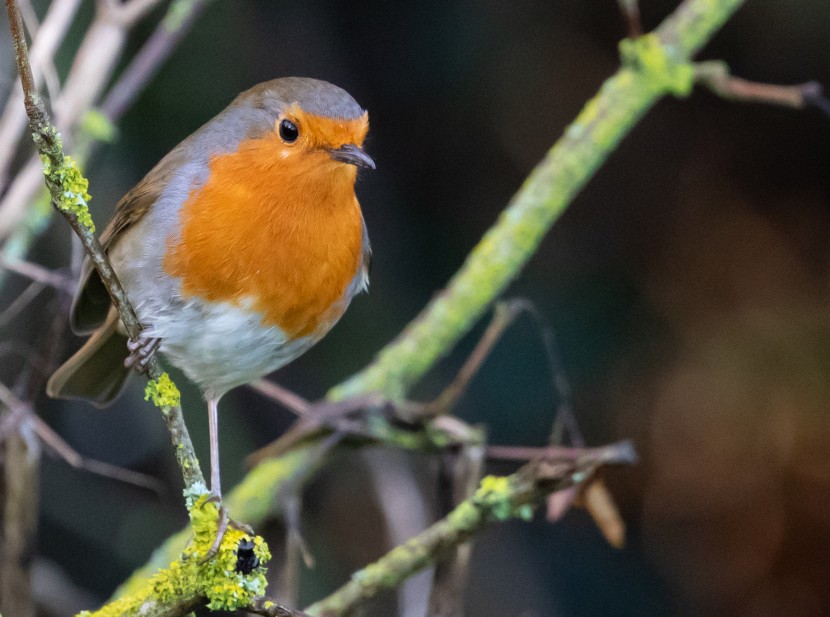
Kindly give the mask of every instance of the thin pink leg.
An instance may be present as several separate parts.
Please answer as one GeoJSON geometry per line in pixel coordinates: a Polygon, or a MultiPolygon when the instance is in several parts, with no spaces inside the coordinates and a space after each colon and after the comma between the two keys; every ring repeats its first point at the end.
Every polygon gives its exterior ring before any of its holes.
{"type": "Polygon", "coordinates": [[[211,495],[217,499],[221,505],[222,494],[221,489],[219,453],[218,420],[218,398],[212,398],[207,400],[209,415],[210,458],[211,470],[211,478],[210,485],[211,495]]]}

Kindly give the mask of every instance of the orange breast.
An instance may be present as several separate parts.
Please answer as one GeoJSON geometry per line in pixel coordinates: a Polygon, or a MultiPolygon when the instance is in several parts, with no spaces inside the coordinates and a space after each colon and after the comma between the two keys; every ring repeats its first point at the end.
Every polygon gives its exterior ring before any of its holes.
{"type": "Polygon", "coordinates": [[[360,267],[362,244],[362,217],[354,192],[356,168],[333,161],[327,152],[285,151],[275,133],[263,138],[244,142],[236,152],[211,159],[209,179],[204,186],[192,192],[182,207],[180,233],[169,241],[164,261],[164,269],[173,276],[181,278],[183,294],[215,302],[229,302],[239,306],[247,306],[263,314],[263,324],[278,326],[290,336],[313,335],[319,327],[337,319],[345,308],[339,301],[360,267]]]}

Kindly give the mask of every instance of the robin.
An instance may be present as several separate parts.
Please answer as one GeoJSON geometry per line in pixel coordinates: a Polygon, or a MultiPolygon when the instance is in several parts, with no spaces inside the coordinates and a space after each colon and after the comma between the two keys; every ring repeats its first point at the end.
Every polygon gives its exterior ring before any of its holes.
{"type": "Polygon", "coordinates": [[[71,327],[77,334],[92,334],[84,346],[51,376],[46,390],[52,398],[85,398],[102,407],[117,398],[132,367],[142,367],[156,348],[202,390],[209,413],[212,496],[221,503],[217,415],[219,399],[234,387],[262,377],[294,360],[321,339],[342,316],[354,295],[367,288],[371,250],[363,218],[354,190],[358,167],[374,169],[374,162],[361,148],[368,130],[368,115],[347,92],[331,84],[310,78],[283,78],[260,84],[240,94],[227,108],[168,153],[118,204],[100,240],[143,326],[143,339],[130,345],[100,277],[87,261],[71,311],[71,327]]]}

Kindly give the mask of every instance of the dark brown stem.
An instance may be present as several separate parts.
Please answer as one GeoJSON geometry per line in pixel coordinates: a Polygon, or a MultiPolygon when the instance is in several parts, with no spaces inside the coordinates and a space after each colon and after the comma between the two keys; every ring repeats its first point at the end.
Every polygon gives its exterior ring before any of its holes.
{"type": "Polygon", "coordinates": [[[467,359],[453,380],[441,393],[435,400],[424,407],[424,413],[431,415],[449,413],[466,390],[470,382],[477,373],[495,345],[501,338],[504,332],[523,311],[528,310],[529,303],[523,300],[511,300],[496,304],[492,319],[473,351],[467,359]]]}
{"type": "Polygon", "coordinates": [[[626,23],[628,35],[629,38],[636,38],[642,35],[642,29],[641,18],[639,8],[639,0],[617,0],[626,23]]]}

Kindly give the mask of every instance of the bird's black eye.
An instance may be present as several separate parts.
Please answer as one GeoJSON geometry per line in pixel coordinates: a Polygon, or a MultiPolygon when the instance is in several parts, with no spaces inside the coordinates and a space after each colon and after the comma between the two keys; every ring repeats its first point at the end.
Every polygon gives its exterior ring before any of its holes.
{"type": "Polygon", "coordinates": [[[297,140],[299,133],[298,127],[291,121],[287,119],[283,119],[279,125],[279,136],[287,143],[292,143],[297,140]]]}

